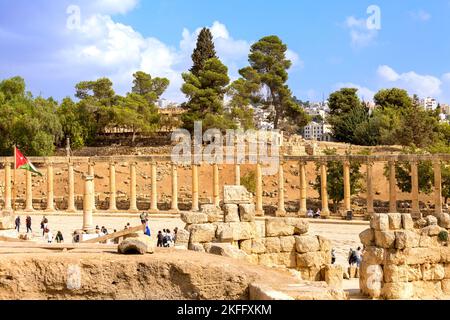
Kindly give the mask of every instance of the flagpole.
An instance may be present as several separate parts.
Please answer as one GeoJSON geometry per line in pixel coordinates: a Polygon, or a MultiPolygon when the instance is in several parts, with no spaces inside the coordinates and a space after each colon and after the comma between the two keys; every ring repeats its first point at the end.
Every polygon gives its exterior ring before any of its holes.
{"type": "Polygon", "coordinates": [[[16,190],[17,192],[16,183],[16,151],[17,149],[15,144],[14,146],[14,165],[13,182],[13,210],[15,213],[16,209],[16,190]]]}

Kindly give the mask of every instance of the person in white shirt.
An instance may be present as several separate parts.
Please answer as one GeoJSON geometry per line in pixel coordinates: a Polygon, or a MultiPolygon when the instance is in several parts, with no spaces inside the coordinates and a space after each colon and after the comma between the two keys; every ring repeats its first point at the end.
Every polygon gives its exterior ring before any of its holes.
{"type": "Polygon", "coordinates": [[[47,229],[47,231],[44,236],[44,241],[45,239],[48,243],[52,243],[53,239],[53,235],[51,231],[52,230],[47,229]]]}

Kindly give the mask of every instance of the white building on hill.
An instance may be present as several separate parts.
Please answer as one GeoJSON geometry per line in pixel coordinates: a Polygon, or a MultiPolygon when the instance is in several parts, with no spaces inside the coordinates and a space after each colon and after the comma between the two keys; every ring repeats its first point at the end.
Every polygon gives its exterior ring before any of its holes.
{"type": "Polygon", "coordinates": [[[332,129],[331,125],[324,123],[310,122],[304,129],[304,133],[303,135],[306,140],[325,141],[331,141],[332,139],[332,129]]]}

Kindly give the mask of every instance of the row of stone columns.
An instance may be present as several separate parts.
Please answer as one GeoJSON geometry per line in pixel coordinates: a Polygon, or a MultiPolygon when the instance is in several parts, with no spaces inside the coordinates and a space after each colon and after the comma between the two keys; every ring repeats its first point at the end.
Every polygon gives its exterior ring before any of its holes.
{"type": "MultiPolygon", "coordinates": [[[[420,217],[418,164],[417,160],[411,160],[411,164],[412,204],[411,210],[414,217],[420,217]]],[[[299,164],[299,177],[300,181],[299,196],[300,207],[299,215],[304,216],[307,211],[307,194],[306,163],[302,161],[299,164]]],[[[389,160],[389,212],[397,212],[397,184],[395,162],[389,160]]],[[[441,161],[433,161],[435,188],[435,210],[437,214],[442,213],[442,188],[441,161]]],[[[327,187],[327,166],[325,161],[320,164],[322,216],[326,217],[330,215],[327,187]]],[[[47,203],[46,212],[55,212],[54,197],[54,170],[52,162],[47,162],[47,203]]],[[[351,211],[351,192],[350,163],[347,159],[343,164],[344,192],[344,212],[351,211]]],[[[367,189],[367,212],[370,216],[374,211],[373,163],[368,162],[367,167],[366,183],[367,189]]],[[[283,164],[279,165],[278,182],[278,206],[277,215],[282,216],[286,215],[285,202],[285,184],[283,164]]],[[[137,191],[136,162],[131,162],[130,167],[130,212],[138,212],[137,201],[137,191]]],[[[258,215],[264,215],[263,203],[262,166],[260,162],[256,166],[256,211],[258,215]]],[[[74,162],[68,162],[68,212],[76,212],[75,203],[75,195],[74,162]]],[[[12,210],[11,162],[5,162],[5,190],[4,195],[6,212],[12,210]]],[[[192,211],[199,211],[199,165],[192,165],[192,211]]],[[[109,211],[113,212],[117,211],[116,198],[116,162],[111,162],[109,166],[110,174],[110,188],[109,211]]],[[[158,212],[157,173],[157,163],[151,163],[151,200],[150,211],[158,212]]],[[[171,211],[178,212],[178,167],[175,163],[171,166],[172,192],[171,211]]],[[[219,171],[219,165],[213,164],[213,205],[220,206],[219,171]]],[[[26,201],[25,212],[33,212],[32,179],[32,173],[26,171],[26,201]]],[[[235,184],[240,186],[240,166],[238,163],[235,167],[235,184]]],[[[94,177],[94,163],[88,163],[88,175],[94,177]]],[[[93,189],[91,202],[95,212],[95,186],[93,178],[93,189]]]]}

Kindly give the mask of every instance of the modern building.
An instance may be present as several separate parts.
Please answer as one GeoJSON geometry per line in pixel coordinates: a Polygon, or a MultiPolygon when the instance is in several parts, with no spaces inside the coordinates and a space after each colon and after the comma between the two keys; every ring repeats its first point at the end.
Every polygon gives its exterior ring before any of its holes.
{"type": "Polygon", "coordinates": [[[423,100],[422,104],[425,110],[433,111],[437,109],[438,107],[438,103],[436,99],[435,98],[427,97],[427,98],[423,100]]]}
{"type": "Polygon", "coordinates": [[[319,123],[317,122],[311,122],[304,128],[304,132],[303,135],[306,140],[325,141],[332,141],[332,126],[324,122],[319,123]]]}

